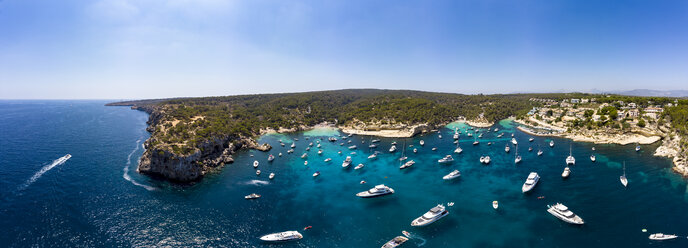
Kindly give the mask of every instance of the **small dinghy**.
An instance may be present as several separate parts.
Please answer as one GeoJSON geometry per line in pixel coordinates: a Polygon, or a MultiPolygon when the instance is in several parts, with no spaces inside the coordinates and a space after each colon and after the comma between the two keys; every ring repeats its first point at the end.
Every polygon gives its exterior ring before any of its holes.
{"type": "Polygon", "coordinates": [[[498,201],[497,202],[496,200],[492,202],[492,205],[495,210],[497,210],[499,206],[498,201]]]}

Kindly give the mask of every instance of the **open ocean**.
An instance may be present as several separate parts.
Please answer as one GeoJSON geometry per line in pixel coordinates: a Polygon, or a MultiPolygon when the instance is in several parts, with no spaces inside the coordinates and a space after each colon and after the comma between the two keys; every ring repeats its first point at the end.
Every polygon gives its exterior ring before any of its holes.
{"type": "Polygon", "coordinates": [[[200,183],[182,186],[136,174],[137,161],[143,152],[142,144],[150,135],[145,131],[148,114],[125,107],[104,107],[105,101],[2,101],[0,107],[0,247],[137,247],[150,246],[205,247],[379,247],[405,230],[413,237],[403,247],[688,247],[688,189],[685,179],[672,172],[670,159],[651,156],[658,144],[643,145],[640,152],[634,152],[634,145],[597,145],[554,138],[554,149],[546,145],[551,138],[537,136],[533,143],[508,120],[493,126],[506,134],[500,139],[495,132],[485,133],[480,145],[472,146],[473,138],[465,136],[466,126],[458,123],[441,129],[442,139],[435,133],[408,138],[380,138],[378,159],[370,162],[369,136],[352,136],[352,143],[328,142],[327,137],[341,133],[335,130],[322,129],[290,134],[266,135],[259,139],[274,146],[269,152],[243,150],[234,156],[235,161],[218,173],[208,175],[200,183]],[[426,227],[410,227],[411,221],[439,203],[455,202],[448,216],[426,227]],[[584,226],[575,226],[562,222],[546,212],[546,206],[560,201],[585,220],[584,226]],[[301,241],[273,245],[259,242],[259,235],[296,229],[305,236],[301,241]],[[360,199],[354,194],[383,183],[395,189],[395,194],[372,199],[360,199]],[[521,187],[530,171],[537,171],[542,179],[531,193],[521,194],[521,187]],[[568,180],[560,177],[570,144],[577,161],[568,180]],[[514,165],[514,149],[506,155],[504,148],[513,132],[519,143],[520,164],[514,165]],[[657,232],[681,235],[677,240],[658,242],[648,241],[648,235],[657,232]],[[411,168],[400,171],[398,161],[405,143],[407,156],[417,163],[411,168]],[[456,156],[452,136],[454,126],[462,131],[459,143],[464,152],[456,156]],[[442,177],[455,169],[461,170],[461,178],[446,182],[442,177]],[[451,153],[456,161],[449,165],[439,165],[436,160],[451,153]],[[629,181],[627,189],[619,181],[624,160],[629,181]],[[342,170],[341,162],[353,150],[353,165],[342,170]],[[315,144],[308,153],[308,167],[300,156],[311,141],[315,144]],[[480,155],[491,155],[492,163],[486,166],[478,162],[480,155]],[[244,196],[254,192],[264,196],[257,200],[244,200],[244,196]],[[391,155],[388,150],[392,141],[398,142],[399,151],[391,155]],[[322,140],[323,155],[317,155],[316,140],[322,140]],[[286,154],[291,142],[296,142],[295,154],[286,154]],[[251,165],[254,160],[259,160],[260,177],[251,165]],[[278,157],[271,163],[266,162],[269,153],[278,157]],[[366,165],[361,171],[352,168],[360,162],[366,165]],[[499,200],[499,208],[496,212],[490,203],[499,200]],[[590,162],[589,155],[594,152],[598,162],[590,162]],[[545,152],[540,158],[535,154],[539,147],[545,152]],[[270,172],[277,174],[273,181],[267,178],[270,172]],[[318,178],[311,177],[316,170],[322,172],[318,178]],[[286,143],[286,147],[279,146],[279,139],[286,143]],[[427,143],[422,147],[418,144],[421,139],[427,143]],[[359,148],[354,150],[347,149],[354,144],[359,148]],[[414,154],[409,145],[419,150],[414,154]]]}

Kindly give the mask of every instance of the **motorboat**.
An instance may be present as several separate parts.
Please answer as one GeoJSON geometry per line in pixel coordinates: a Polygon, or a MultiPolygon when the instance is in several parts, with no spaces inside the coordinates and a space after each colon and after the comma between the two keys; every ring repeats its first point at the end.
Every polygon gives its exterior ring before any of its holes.
{"type": "Polygon", "coordinates": [[[518,143],[515,138],[512,138],[511,141],[512,144],[517,145],[518,145],[518,143]]]}
{"type": "Polygon", "coordinates": [[[548,209],[547,211],[554,216],[568,223],[572,224],[576,224],[580,225],[584,224],[584,223],[583,219],[578,216],[571,211],[564,205],[560,203],[556,203],[555,205],[551,206],[547,205],[548,209]]]}
{"type": "Polygon", "coordinates": [[[275,175],[274,173],[270,173],[269,175],[269,179],[271,180],[274,179],[275,175]]]}
{"type": "Polygon", "coordinates": [[[434,147],[430,150],[435,151],[437,150],[437,147],[434,147]]]}
{"type": "Polygon", "coordinates": [[[554,146],[554,142],[552,139],[549,143],[549,146],[552,147],[554,146]]]}
{"type": "Polygon", "coordinates": [[[461,151],[463,151],[461,147],[457,147],[454,151],[454,153],[455,153],[459,154],[463,152],[461,151]]]}
{"type": "Polygon", "coordinates": [[[251,193],[253,194],[250,194],[246,196],[245,195],[245,199],[251,200],[252,199],[257,199],[261,197],[261,195],[255,193],[251,193]]]}
{"type": "Polygon", "coordinates": [[[442,135],[440,133],[438,136],[439,139],[442,139],[442,135]]]}
{"type": "Polygon", "coordinates": [[[421,146],[424,146],[425,143],[424,140],[420,140],[420,142],[419,142],[421,146]]]}
{"type": "Polygon", "coordinates": [[[317,146],[315,147],[320,148],[321,148],[321,144],[319,142],[317,146]]]}
{"type": "Polygon", "coordinates": [[[357,148],[357,146],[355,145],[351,145],[353,146],[350,146],[347,148],[352,150],[357,148]]]}
{"type": "Polygon", "coordinates": [[[455,132],[453,136],[453,139],[457,140],[458,138],[459,140],[459,136],[458,132],[455,132]]]}
{"type": "Polygon", "coordinates": [[[253,162],[253,167],[256,168],[258,167],[259,163],[257,160],[253,162]]]}
{"type": "Polygon", "coordinates": [[[525,182],[522,187],[522,192],[525,193],[531,191],[537,184],[540,178],[540,176],[535,172],[531,172],[527,178],[525,182]]]}
{"type": "Polygon", "coordinates": [[[281,153],[279,153],[278,156],[280,157],[284,154],[281,153]]]}
{"type": "Polygon", "coordinates": [[[562,178],[568,178],[571,172],[570,168],[567,166],[562,173],[562,178]]]}
{"type": "Polygon", "coordinates": [[[498,201],[497,202],[496,200],[492,202],[492,205],[495,210],[497,210],[499,206],[498,201]]]}
{"type": "Polygon", "coordinates": [[[342,166],[343,168],[347,168],[352,162],[351,156],[347,156],[345,160],[343,161],[342,166]]]}
{"type": "Polygon", "coordinates": [[[414,226],[426,226],[435,222],[440,219],[449,214],[450,213],[446,210],[444,205],[440,204],[438,204],[438,205],[432,208],[427,212],[421,216],[412,221],[411,225],[414,226]]]}
{"type": "Polygon", "coordinates": [[[448,174],[443,177],[444,180],[450,180],[455,178],[460,177],[461,174],[459,170],[456,170],[452,171],[452,172],[448,174]]]}
{"type": "Polygon", "coordinates": [[[316,177],[320,175],[320,173],[321,172],[317,171],[311,176],[316,177]]]}
{"type": "Polygon", "coordinates": [[[510,146],[509,148],[508,143],[505,147],[505,149],[504,149],[506,153],[509,153],[510,151],[510,146]]]}
{"type": "Polygon", "coordinates": [[[311,147],[313,146],[313,143],[311,141],[308,146],[311,147]]]}
{"type": "Polygon", "coordinates": [[[312,147],[308,147],[307,146],[306,151],[310,151],[310,148],[312,147]]]}
{"type": "Polygon", "coordinates": [[[447,155],[443,158],[438,160],[438,163],[450,163],[454,161],[453,157],[451,155],[447,155]]]}
{"type": "Polygon", "coordinates": [[[381,248],[394,248],[399,246],[408,241],[408,238],[401,236],[397,236],[383,245],[381,248]]]}
{"type": "Polygon", "coordinates": [[[306,161],[308,160],[304,161],[304,165],[307,166],[308,165],[308,161],[306,161]]]}
{"type": "Polygon", "coordinates": [[[531,136],[529,139],[529,142],[533,142],[534,140],[533,136],[532,138],[531,136]]]}
{"type": "Polygon", "coordinates": [[[260,169],[259,171],[258,169],[256,172],[256,175],[260,175],[261,173],[260,169]]]}
{"type": "Polygon", "coordinates": [[[541,156],[543,153],[543,151],[542,150],[538,150],[537,155],[537,156],[541,156]]]}
{"type": "Polygon", "coordinates": [[[306,157],[307,159],[308,154],[307,153],[303,153],[301,156],[301,158],[305,159],[306,157]]]}
{"type": "Polygon", "coordinates": [[[408,157],[404,156],[403,156],[399,158],[399,161],[404,161],[408,159],[408,157]]]}
{"type": "Polygon", "coordinates": [[[360,192],[355,195],[362,198],[369,198],[381,196],[389,194],[393,194],[395,191],[391,188],[382,184],[380,184],[366,191],[360,192]]]}
{"type": "Polygon", "coordinates": [[[353,168],[356,170],[360,169],[364,167],[364,164],[360,163],[362,164],[359,164],[355,167],[353,168]]]}
{"type": "Polygon", "coordinates": [[[328,141],[332,142],[336,142],[337,140],[337,138],[335,137],[330,137],[329,136],[328,141]]]}
{"type": "Polygon", "coordinates": [[[271,153],[268,157],[268,162],[272,162],[275,158],[271,153]]]}
{"type": "Polygon", "coordinates": [[[669,240],[674,239],[678,237],[677,235],[666,234],[660,233],[654,233],[656,234],[651,234],[649,237],[650,240],[659,240],[657,241],[665,240],[669,240]]]}
{"type": "Polygon", "coordinates": [[[596,158],[594,154],[593,153],[590,157],[590,160],[593,162],[597,161],[596,160],[596,158]]]}
{"type": "Polygon", "coordinates": [[[294,152],[296,150],[293,149],[291,149],[286,152],[289,153],[289,154],[294,152]]]}
{"type": "Polygon", "coordinates": [[[411,160],[408,161],[399,167],[400,169],[404,169],[410,167],[415,164],[415,161],[411,160]]]}
{"type": "Polygon", "coordinates": [[[413,150],[414,153],[417,153],[417,149],[415,147],[413,150]]]}
{"type": "Polygon", "coordinates": [[[267,242],[281,242],[297,240],[301,239],[304,237],[297,231],[284,231],[286,232],[274,233],[265,235],[261,237],[260,236],[260,240],[267,242]]]}
{"type": "Polygon", "coordinates": [[[318,154],[321,155],[323,152],[323,150],[318,150],[318,154]]]}
{"type": "Polygon", "coordinates": [[[365,184],[366,182],[367,181],[364,180],[360,181],[360,184],[365,184]]]}
{"type": "Polygon", "coordinates": [[[473,134],[468,132],[467,133],[468,138],[469,137],[473,137],[473,134]]]}
{"type": "Polygon", "coordinates": [[[636,153],[637,152],[641,150],[641,148],[638,144],[635,148],[636,153]]]}
{"type": "Polygon", "coordinates": [[[531,147],[529,147],[528,150],[530,152],[534,149],[531,147]]]}
{"type": "Polygon", "coordinates": [[[478,145],[480,143],[477,139],[473,141],[475,142],[471,143],[474,145],[478,145]]]}
{"type": "Polygon", "coordinates": [[[330,158],[327,158],[323,161],[325,162],[329,162],[333,159],[330,158]]]}
{"type": "Polygon", "coordinates": [[[492,142],[488,142],[487,145],[490,146],[492,145],[492,142]]]}
{"type": "Polygon", "coordinates": [[[481,134],[478,135],[478,138],[482,138],[483,136],[482,132],[481,134]]]}
{"type": "Polygon", "coordinates": [[[488,164],[492,161],[491,160],[490,156],[485,156],[483,161],[485,165],[486,164],[488,164]]]}
{"type": "Polygon", "coordinates": [[[289,147],[294,148],[296,147],[294,143],[293,142],[291,146],[289,147]]]}
{"type": "Polygon", "coordinates": [[[390,153],[392,153],[396,151],[397,149],[395,145],[392,145],[389,150],[390,153]]]}
{"type": "Polygon", "coordinates": [[[523,158],[519,155],[518,154],[515,158],[515,162],[516,164],[520,163],[520,162],[522,159],[523,158]]]}
{"type": "Polygon", "coordinates": [[[398,142],[394,141],[390,144],[393,145],[397,145],[397,143],[398,142]]]}
{"type": "Polygon", "coordinates": [[[375,143],[371,144],[367,147],[372,148],[376,148],[377,146],[377,144],[373,144],[375,143]]]}
{"type": "Polygon", "coordinates": [[[370,142],[372,143],[376,143],[381,141],[379,139],[375,139],[370,142]]]}
{"type": "Polygon", "coordinates": [[[377,157],[377,152],[374,153],[368,156],[368,159],[376,159],[377,157]]]}

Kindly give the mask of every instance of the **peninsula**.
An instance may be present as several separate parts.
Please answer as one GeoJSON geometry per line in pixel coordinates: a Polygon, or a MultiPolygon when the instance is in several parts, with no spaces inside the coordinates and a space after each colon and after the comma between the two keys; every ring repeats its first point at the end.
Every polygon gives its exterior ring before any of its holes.
{"type": "Polygon", "coordinates": [[[317,125],[336,127],[347,133],[392,137],[408,137],[443,126],[452,121],[462,120],[475,127],[489,127],[496,121],[515,116],[524,131],[539,135],[555,135],[572,138],[576,135],[589,136],[592,142],[598,142],[596,134],[615,132],[621,135],[639,135],[653,142],[664,138],[661,155],[673,157],[676,165],[685,165],[686,129],[686,100],[663,98],[623,97],[637,100],[637,104],[643,101],[643,106],[668,106],[652,120],[643,116],[634,122],[618,111],[611,113],[611,108],[621,96],[578,94],[544,94],[470,95],[398,90],[353,89],[345,90],[276,94],[243,95],[220,97],[186,98],[130,101],[112,103],[108,106],[126,106],[149,113],[148,129],[152,136],[144,143],[145,149],[137,169],[141,173],[161,176],[172,181],[189,182],[201,179],[205,174],[233,162],[232,154],[239,149],[245,148],[266,151],[272,148],[268,144],[257,144],[256,138],[267,132],[292,132],[310,129],[317,125]],[[594,104],[589,106],[572,99],[595,99],[594,104]],[[606,110],[598,113],[587,111],[593,108],[606,110]],[[580,112],[585,122],[569,117],[576,117],[580,112]],[[646,123],[642,128],[641,120],[646,123]]]}

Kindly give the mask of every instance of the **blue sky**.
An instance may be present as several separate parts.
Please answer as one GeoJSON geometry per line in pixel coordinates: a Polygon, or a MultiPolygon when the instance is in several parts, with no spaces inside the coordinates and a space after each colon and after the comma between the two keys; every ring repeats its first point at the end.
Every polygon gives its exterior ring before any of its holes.
{"type": "Polygon", "coordinates": [[[336,1],[306,1],[132,0],[72,1],[0,0],[0,98],[23,99],[128,99],[286,92],[349,88],[382,88],[464,93],[492,93],[607,90],[647,88],[663,90],[688,89],[688,1],[612,1],[556,0],[394,1],[358,0],[336,1]]]}

